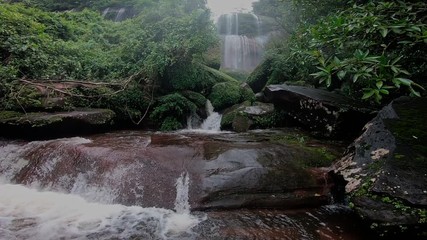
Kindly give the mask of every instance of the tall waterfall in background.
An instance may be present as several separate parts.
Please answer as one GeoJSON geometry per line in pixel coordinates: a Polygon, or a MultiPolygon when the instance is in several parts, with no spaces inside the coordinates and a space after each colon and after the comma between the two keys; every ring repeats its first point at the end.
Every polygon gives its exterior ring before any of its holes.
{"type": "Polygon", "coordinates": [[[264,51],[264,44],[267,37],[262,35],[261,22],[258,16],[248,13],[229,13],[221,16],[218,20],[218,29],[222,39],[222,53],[221,68],[227,70],[242,72],[250,72],[261,62],[264,51]]]}

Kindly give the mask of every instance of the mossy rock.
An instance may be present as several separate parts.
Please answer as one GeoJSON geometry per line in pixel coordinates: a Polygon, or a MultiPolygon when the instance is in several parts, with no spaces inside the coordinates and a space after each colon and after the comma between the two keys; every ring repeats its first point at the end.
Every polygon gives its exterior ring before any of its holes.
{"type": "Polygon", "coordinates": [[[5,137],[16,138],[41,139],[74,136],[98,132],[110,129],[114,123],[115,113],[108,109],[78,109],[71,112],[56,112],[52,113],[40,112],[34,112],[23,114],[12,114],[8,113],[9,118],[3,119],[0,120],[0,134],[5,137]]]}
{"type": "Polygon", "coordinates": [[[14,118],[18,118],[22,116],[23,115],[25,114],[23,113],[22,113],[14,111],[0,111],[0,121],[14,118]]]}
{"type": "Polygon", "coordinates": [[[199,93],[191,91],[184,91],[180,93],[192,102],[198,107],[200,108],[204,108],[207,100],[206,97],[199,93]]]}
{"type": "Polygon", "coordinates": [[[271,73],[271,68],[272,60],[270,59],[266,59],[259,65],[254,70],[247,79],[247,84],[252,88],[253,92],[257,93],[263,90],[267,83],[270,75],[271,73]]]}
{"type": "MultiPolygon", "coordinates": [[[[270,123],[272,118],[270,115],[275,115],[275,110],[273,104],[268,104],[256,102],[252,105],[251,101],[246,101],[241,104],[237,104],[230,108],[225,110],[221,122],[221,129],[233,130],[237,132],[245,132],[250,129],[259,128],[261,125],[261,119],[268,119],[265,121],[270,123]]],[[[268,126],[273,127],[273,123],[268,126]]]]}
{"type": "Polygon", "coordinates": [[[427,231],[419,231],[427,228],[427,175],[427,149],[425,145],[427,138],[427,128],[425,122],[427,114],[427,98],[411,98],[401,97],[382,109],[374,119],[365,126],[363,134],[350,146],[347,154],[335,164],[335,171],[347,180],[346,190],[351,196],[352,205],[358,214],[369,222],[371,226],[382,234],[388,233],[392,235],[401,233],[405,234],[416,232],[426,235],[427,231]]]}
{"type": "Polygon", "coordinates": [[[220,111],[226,108],[234,105],[240,102],[241,99],[240,88],[239,84],[230,82],[222,82],[224,83],[219,83],[215,85],[212,89],[211,93],[209,96],[210,102],[211,100],[212,105],[216,111],[220,111]]]}

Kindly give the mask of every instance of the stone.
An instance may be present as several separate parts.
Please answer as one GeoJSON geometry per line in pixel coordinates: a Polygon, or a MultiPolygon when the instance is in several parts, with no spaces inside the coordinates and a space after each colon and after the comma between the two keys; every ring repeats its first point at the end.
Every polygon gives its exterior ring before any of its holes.
{"type": "Polygon", "coordinates": [[[221,123],[221,129],[232,130],[238,132],[245,132],[255,127],[260,118],[267,117],[274,113],[274,105],[266,103],[256,102],[252,105],[247,101],[243,103],[235,105],[230,108],[225,110],[223,116],[221,123]]]}
{"type": "Polygon", "coordinates": [[[371,113],[373,110],[360,105],[359,103],[341,95],[324,90],[300,86],[291,86],[283,84],[284,85],[270,85],[265,88],[264,93],[267,101],[274,103],[277,108],[284,110],[289,117],[294,119],[300,126],[316,135],[321,137],[345,139],[352,139],[359,134],[363,126],[373,117],[371,113]]]}
{"type": "Polygon", "coordinates": [[[363,134],[351,144],[343,158],[334,164],[335,173],[342,175],[347,182],[346,190],[350,195],[350,199],[359,215],[368,221],[390,232],[394,232],[393,228],[398,229],[423,229],[427,229],[427,190],[427,146],[427,126],[425,122],[427,115],[427,97],[413,99],[401,98],[384,107],[372,121],[365,125],[363,134]]]}
{"type": "Polygon", "coordinates": [[[262,62],[262,63],[258,65],[255,69],[250,75],[247,80],[248,85],[251,87],[254,93],[258,93],[262,91],[266,85],[268,81],[269,76],[271,73],[271,69],[272,61],[271,59],[267,59],[262,62]]]}
{"type": "Polygon", "coordinates": [[[312,207],[328,204],[330,181],[327,168],[332,160],[326,156],[323,151],[317,151],[319,142],[312,142],[306,145],[289,141],[293,137],[295,132],[274,131],[259,131],[240,134],[233,133],[209,134],[185,133],[156,133],[137,131],[117,131],[98,135],[29,142],[19,141],[0,142],[0,175],[8,181],[12,181],[17,184],[36,185],[43,189],[47,188],[53,191],[69,192],[80,195],[91,201],[101,201],[105,203],[116,203],[134,206],[173,208],[176,195],[176,180],[185,171],[190,178],[189,199],[192,209],[269,208],[293,209],[299,207],[312,207]],[[321,158],[329,159],[321,164],[316,163],[321,158]]]}
{"type": "Polygon", "coordinates": [[[31,112],[24,114],[15,115],[10,117],[5,117],[0,119],[0,135],[6,137],[17,138],[42,139],[68,136],[72,136],[97,132],[103,129],[111,128],[115,114],[113,111],[106,109],[78,109],[78,110],[67,112],[55,112],[51,113],[45,112],[31,112]]]}

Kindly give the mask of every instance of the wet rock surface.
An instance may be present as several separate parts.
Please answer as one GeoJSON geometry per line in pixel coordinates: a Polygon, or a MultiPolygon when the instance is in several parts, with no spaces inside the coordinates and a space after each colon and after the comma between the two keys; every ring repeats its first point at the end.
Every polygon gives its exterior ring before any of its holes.
{"type": "Polygon", "coordinates": [[[323,137],[342,138],[351,138],[358,135],[364,124],[372,119],[371,110],[367,109],[355,102],[343,96],[330,92],[324,90],[307,87],[297,86],[283,85],[269,85],[263,90],[267,101],[274,103],[276,107],[285,110],[288,116],[296,121],[304,128],[312,132],[316,135],[323,137]]]}
{"type": "Polygon", "coordinates": [[[328,169],[323,168],[333,160],[326,154],[328,146],[314,140],[303,144],[293,142],[285,132],[272,131],[267,134],[259,132],[252,132],[245,134],[223,133],[219,134],[177,133],[166,134],[145,132],[127,131],[95,135],[85,139],[80,137],[31,142],[13,142],[0,145],[0,175],[15,183],[33,186],[39,186],[44,189],[77,194],[91,201],[150,207],[159,207],[172,208],[175,200],[175,182],[182,172],[188,172],[191,180],[189,193],[190,203],[193,209],[231,208],[249,207],[258,208],[289,208],[325,205],[329,200],[329,183],[327,173],[328,169]]]}
{"type": "Polygon", "coordinates": [[[15,138],[42,139],[71,136],[94,133],[108,129],[113,123],[113,119],[116,115],[113,111],[106,109],[78,109],[78,110],[67,112],[56,112],[52,113],[44,112],[17,113],[13,112],[0,112],[1,117],[0,120],[0,136],[15,138]]]}
{"type": "Polygon", "coordinates": [[[380,227],[400,230],[408,228],[425,236],[427,227],[426,223],[427,201],[427,150],[425,145],[427,141],[427,130],[425,122],[427,114],[426,98],[411,99],[401,98],[382,109],[377,116],[365,126],[363,134],[349,147],[346,155],[335,164],[335,171],[343,176],[347,182],[346,191],[352,194],[351,200],[360,215],[380,227]]]}
{"type": "Polygon", "coordinates": [[[221,129],[230,130],[237,132],[245,132],[251,129],[264,126],[260,126],[259,122],[261,122],[263,118],[267,118],[273,114],[274,114],[274,105],[266,103],[256,102],[252,105],[248,102],[244,102],[225,110],[221,123],[221,129]]]}

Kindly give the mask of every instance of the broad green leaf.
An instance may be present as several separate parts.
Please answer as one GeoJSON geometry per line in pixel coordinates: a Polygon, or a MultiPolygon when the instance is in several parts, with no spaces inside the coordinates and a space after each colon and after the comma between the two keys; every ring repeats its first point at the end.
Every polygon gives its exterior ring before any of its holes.
{"type": "Polygon", "coordinates": [[[385,95],[389,95],[389,91],[385,89],[380,89],[379,92],[385,95]]]}
{"type": "Polygon", "coordinates": [[[326,80],[326,86],[329,87],[330,87],[332,80],[330,75],[329,75],[326,80]]]}
{"type": "Polygon", "coordinates": [[[395,78],[397,81],[406,86],[412,86],[410,85],[414,82],[412,80],[404,78],[395,78]]]}
{"type": "Polygon", "coordinates": [[[383,81],[377,81],[376,83],[376,87],[379,89],[381,89],[383,85],[383,81]]]}
{"type": "Polygon", "coordinates": [[[353,78],[353,82],[356,82],[361,75],[361,74],[358,73],[354,75],[353,78]]]}
{"type": "Polygon", "coordinates": [[[342,80],[345,76],[347,72],[344,70],[342,70],[338,72],[337,75],[340,80],[342,80]]]}
{"type": "Polygon", "coordinates": [[[370,91],[365,92],[363,96],[362,95],[362,99],[367,99],[371,97],[375,94],[375,90],[373,89],[368,90],[370,91]]]}
{"type": "Polygon", "coordinates": [[[386,37],[388,33],[388,29],[386,28],[382,28],[381,27],[380,32],[383,38],[385,38],[386,37]]]}
{"type": "Polygon", "coordinates": [[[417,91],[415,91],[411,86],[410,90],[412,94],[418,97],[421,97],[421,94],[417,91]]]}

